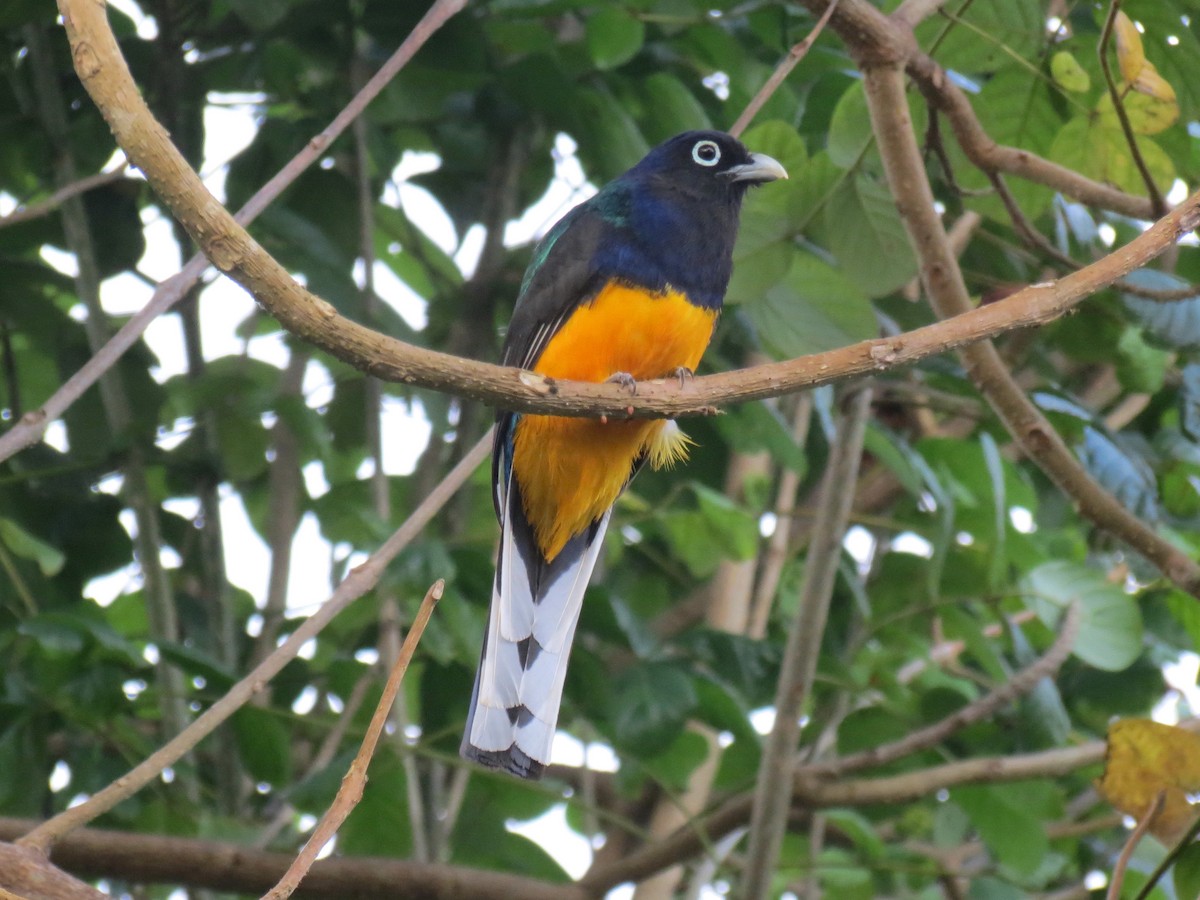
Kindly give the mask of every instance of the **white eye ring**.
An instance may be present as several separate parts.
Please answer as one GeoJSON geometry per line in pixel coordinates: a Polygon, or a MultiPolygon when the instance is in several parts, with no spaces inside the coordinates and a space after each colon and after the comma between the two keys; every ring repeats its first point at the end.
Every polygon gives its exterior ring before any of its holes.
{"type": "Polygon", "coordinates": [[[720,161],[721,155],[720,149],[716,142],[707,139],[697,142],[694,146],[692,152],[692,159],[698,164],[707,167],[713,167],[720,161]]]}

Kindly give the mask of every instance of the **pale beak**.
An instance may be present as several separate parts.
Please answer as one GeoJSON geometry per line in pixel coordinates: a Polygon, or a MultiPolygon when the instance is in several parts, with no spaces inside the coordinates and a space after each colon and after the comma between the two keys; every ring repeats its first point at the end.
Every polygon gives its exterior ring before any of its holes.
{"type": "Polygon", "coordinates": [[[751,162],[732,167],[723,173],[735,182],[763,183],[788,178],[787,172],[781,164],[773,158],[764,154],[756,153],[751,153],[751,162]]]}

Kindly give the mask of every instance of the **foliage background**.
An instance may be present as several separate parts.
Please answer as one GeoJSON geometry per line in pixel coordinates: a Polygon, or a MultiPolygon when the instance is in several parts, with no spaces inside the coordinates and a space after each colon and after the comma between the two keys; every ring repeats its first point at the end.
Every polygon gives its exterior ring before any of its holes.
{"type": "MultiPolygon", "coordinates": [[[[455,756],[483,627],[496,531],[483,469],[367,596],[335,621],[255,702],[163,779],[97,823],[114,829],[256,843],[289,853],[329,803],[372,706],[398,630],[434,578],[449,585],[408,679],[393,739],[375,758],[365,799],[338,836],[337,853],[441,861],[561,882],[569,876],[551,853],[511,827],[565,804],[568,825],[593,840],[598,868],[667,833],[680,806],[692,815],[753,785],[805,558],[813,501],[839,407],[830,388],[685,423],[699,445],[686,469],[641,477],[621,502],[577,637],[561,727],[620,763],[615,774],[565,766],[539,787],[463,767],[455,756]]],[[[383,538],[489,426],[490,410],[440,394],[377,383],[288,337],[257,311],[237,324],[240,352],[206,353],[205,342],[230,315],[220,292],[198,292],[178,309],[178,360],[141,343],[37,445],[3,463],[0,486],[0,812],[41,819],[109,783],[217,697],[290,629],[286,600],[314,587],[288,583],[290,549],[302,516],[313,516],[336,579],[383,538]],[[269,552],[267,570],[235,584],[228,500],[237,498],[269,552]],[[387,407],[385,443],[421,451],[406,470],[381,470],[378,421],[387,407]]],[[[727,127],[815,19],[793,3],[649,0],[619,4],[498,0],[473,5],[441,29],[347,135],[254,224],[254,237],[341,313],[418,344],[494,360],[535,232],[587,191],[631,165],[655,142],[686,128],[727,127]],[[427,220],[439,208],[453,228],[442,246],[427,220]],[[363,278],[373,255],[383,301],[363,278]],[[551,201],[505,234],[557,182],[551,201]]],[[[1200,611],[1191,599],[1097,530],[1020,454],[952,356],[879,375],[856,498],[803,739],[816,760],[883,744],[940,719],[1003,684],[1050,646],[1061,609],[1079,597],[1084,620],[1069,662],[999,714],[869,775],[916,772],[950,760],[1035,753],[1100,738],[1113,715],[1181,719],[1194,713],[1200,611]]],[[[747,202],[728,308],[704,365],[709,372],[822,350],[933,321],[912,285],[917,266],[884,181],[858,73],[836,35],[825,32],[743,138],[786,164],[792,177],[747,202]]],[[[190,160],[204,170],[209,108],[232,103],[254,111],[254,139],[224,169],[224,200],[235,209],[327,122],[424,13],[424,3],[142,0],[148,30],[116,6],[109,14],[150,104],[190,160]]],[[[773,889],[824,897],[1086,895],[1085,877],[1110,871],[1125,834],[1092,790],[1096,765],[1053,777],[928,791],[919,799],[795,816],[773,889]]],[[[1199,509],[1200,296],[1167,304],[1106,290],[1073,316],[1000,343],[1005,361],[1104,488],[1196,558],[1199,509]]],[[[143,182],[128,172],[48,216],[0,224],[0,415],[9,422],[41,404],[122,318],[122,286],[161,278],[165,215],[143,182]]],[[[1146,190],[1108,106],[1096,50],[1107,6],[1068,0],[951,1],[916,30],[922,46],[956,75],[990,136],[1139,195],[1146,190]]],[[[100,170],[114,154],[110,134],[77,81],[50,3],[14,0],[0,10],[4,47],[0,115],[0,212],[48,197],[56,186],[100,170]]],[[[978,215],[962,244],[968,286],[985,301],[1064,272],[1063,255],[1085,264],[1139,233],[1142,224],[1014,178],[1008,184],[1041,243],[1029,241],[942,126],[945,160],[930,152],[928,169],[948,223],[978,215]]],[[[1176,93],[1177,121],[1137,118],[1138,143],[1159,186],[1175,201],[1198,182],[1200,19],[1184,0],[1130,0],[1121,6],[1142,28],[1146,56],[1176,93]]],[[[703,863],[636,896],[738,894],[740,849],[719,844],[703,863]]],[[[1190,242],[1133,283],[1146,289],[1187,289],[1200,275],[1200,251],[1190,242]]],[[[106,871],[111,891],[165,897],[178,882],[148,887],[106,871]]],[[[1145,841],[1134,867],[1147,872],[1163,848],[1145,841]]],[[[929,113],[911,90],[916,133],[926,135],[929,113]]]]}

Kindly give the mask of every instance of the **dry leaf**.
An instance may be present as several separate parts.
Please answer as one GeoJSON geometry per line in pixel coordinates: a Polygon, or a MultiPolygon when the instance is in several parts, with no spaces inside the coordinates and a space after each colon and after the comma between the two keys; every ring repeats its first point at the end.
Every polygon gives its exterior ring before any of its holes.
{"type": "Polygon", "coordinates": [[[1150,832],[1168,847],[1175,844],[1195,821],[1200,809],[1189,801],[1189,795],[1200,792],[1200,736],[1184,729],[1160,724],[1147,719],[1124,719],[1109,727],[1104,775],[1097,786],[1108,801],[1119,810],[1139,819],[1144,815],[1161,791],[1165,794],[1162,807],[1150,825],[1150,832]]]}
{"type": "Polygon", "coordinates": [[[1125,81],[1131,83],[1135,82],[1140,72],[1147,63],[1140,34],[1131,19],[1122,11],[1117,11],[1115,23],[1115,31],[1118,61],[1121,73],[1125,81]]]}

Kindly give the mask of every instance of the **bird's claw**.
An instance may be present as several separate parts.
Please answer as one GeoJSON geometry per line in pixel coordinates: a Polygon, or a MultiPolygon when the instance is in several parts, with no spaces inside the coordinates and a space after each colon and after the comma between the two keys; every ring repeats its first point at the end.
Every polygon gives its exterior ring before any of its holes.
{"type": "Polygon", "coordinates": [[[628,390],[631,395],[636,395],[637,391],[637,381],[632,375],[626,372],[616,372],[607,379],[607,383],[615,383],[628,390]]]}
{"type": "Polygon", "coordinates": [[[694,379],[694,371],[685,366],[680,366],[675,369],[673,373],[678,379],[680,390],[684,389],[690,381],[694,379]]]}

